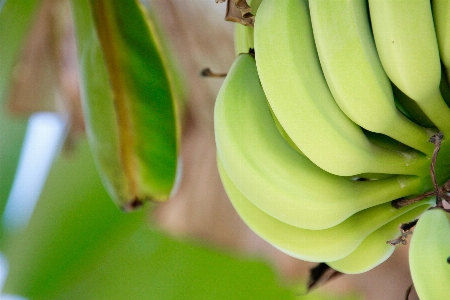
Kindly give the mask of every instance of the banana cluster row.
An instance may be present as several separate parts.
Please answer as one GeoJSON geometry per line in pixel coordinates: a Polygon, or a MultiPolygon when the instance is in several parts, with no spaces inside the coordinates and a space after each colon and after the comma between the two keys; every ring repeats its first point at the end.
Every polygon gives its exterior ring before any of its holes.
{"type": "Polygon", "coordinates": [[[440,131],[444,135],[434,172],[440,184],[450,178],[450,147],[447,139],[450,135],[450,89],[447,77],[450,67],[450,5],[447,1],[371,0],[328,1],[324,0],[254,0],[249,3],[256,15],[254,29],[240,26],[236,32],[236,47],[239,52],[248,52],[249,47],[254,48],[255,54],[239,54],[230,70],[218,95],[215,110],[215,130],[219,171],[226,190],[237,212],[252,230],[277,248],[293,256],[307,261],[324,262],[343,273],[359,273],[369,270],[387,259],[395,249],[385,243],[398,234],[399,224],[413,220],[433,205],[434,199],[428,198],[399,209],[392,208],[392,200],[418,195],[433,189],[429,168],[435,147],[428,139],[440,131]]]}

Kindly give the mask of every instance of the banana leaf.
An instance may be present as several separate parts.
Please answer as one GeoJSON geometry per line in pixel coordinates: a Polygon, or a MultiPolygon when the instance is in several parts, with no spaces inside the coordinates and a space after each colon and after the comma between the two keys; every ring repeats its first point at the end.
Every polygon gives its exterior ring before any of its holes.
{"type": "Polygon", "coordinates": [[[83,105],[87,133],[97,166],[106,188],[115,202],[125,210],[131,210],[139,206],[146,200],[162,201],[168,198],[174,186],[177,168],[179,131],[174,92],[168,67],[157,32],[139,2],[134,0],[120,1],[105,1],[71,0],[75,23],[80,69],[83,105]]]}

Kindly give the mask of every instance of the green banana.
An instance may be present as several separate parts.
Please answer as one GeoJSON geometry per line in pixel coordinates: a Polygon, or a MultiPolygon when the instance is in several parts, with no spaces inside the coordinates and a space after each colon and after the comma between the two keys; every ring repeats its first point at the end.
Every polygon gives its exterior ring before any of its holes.
{"type": "Polygon", "coordinates": [[[412,235],[409,252],[409,261],[411,273],[415,289],[420,299],[426,300],[443,299],[448,299],[450,292],[450,217],[449,213],[439,208],[434,208],[427,211],[420,217],[412,235]]]}
{"type": "MultiPolygon", "coordinates": [[[[235,209],[246,224],[258,235],[278,249],[294,257],[304,260],[315,262],[322,262],[335,261],[344,258],[355,250],[370,233],[387,223],[399,219],[398,223],[405,220],[409,221],[411,216],[401,217],[408,212],[414,210],[416,215],[430,206],[429,201],[418,202],[400,209],[394,209],[389,202],[358,212],[334,227],[321,230],[310,230],[293,226],[280,221],[263,212],[254,205],[245,197],[233,183],[219,159],[218,164],[219,172],[226,191],[235,209]]],[[[383,236],[379,242],[385,242],[389,236],[383,236]]],[[[279,204],[275,201],[274,206],[279,204]]],[[[320,219],[325,218],[320,215],[320,219]]]]}
{"type": "Polygon", "coordinates": [[[306,157],[294,150],[280,134],[273,120],[265,97],[259,81],[254,58],[248,54],[240,54],[231,67],[217,97],[215,108],[215,133],[218,157],[222,162],[232,181],[249,200],[260,209],[275,218],[292,225],[309,229],[322,229],[331,227],[341,222],[358,211],[402,197],[422,193],[428,183],[423,178],[399,175],[373,181],[357,181],[331,174],[319,168],[306,157]]]}
{"type": "Polygon", "coordinates": [[[351,254],[339,260],[331,262],[326,262],[329,266],[338,271],[347,274],[359,274],[370,270],[382,263],[390,257],[396,248],[386,242],[395,239],[398,235],[398,228],[403,223],[409,222],[415,219],[429,207],[425,205],[415,208],[394,220],[384,225],[373,232],[368,236],[364,240],[351,254]]]}
{"type": "Polygon", "coordinates": [[[450,136],[450,110],[443,99],[439,89],[441,77],[441,69],[438,45],[434,26],[430,0],[398,0],[394,1],[388,0],[369,0],[370,14],[376,47],[383,67],[391,81],[408,96],[413,99],[428,117],[445,136],[450,136]]]}
{"type": "Polygon", "coordinates": [[[428,142],[431,135],[428,131],[409,120],[396,108],[390,82],[385,73],[379,60],[370,27],[370,22],[367,10],[367,2],[363,0],[332,1],[324,0],[309,0],[309,5],[315,44],[326,81],[334,98],[341,109],[353,122],[370,131],[385,134],[407,145],[431,156],[434,146],[428,142]]]}
{"type": "Polygon", "coordinates": [[[440,55],[440,57],[445,67],[445,70],[448,83],[450,83],[450,25],[450,2],[447,0],[434,0],[431,2],[432,6],[433,18],[436,32],[440,55]]]}
{"type": "Polygon", "coordinates": [[[126,211],[135,209],[146,200],[161,201],[167,199],[174,186],[176,177],[179,131],[176,115],[176,109],[166,68],[167,67],[154,26],[146,16],[138,2],[133,0],[117,1],[72,0],[72,9],[74,14],[82,88],[83,107],[88,139],[98,169],[105,187],[115,202],[126,211]]]}
{"type": "Polygon", "coordinates": [[[266,96],[276,116],[289,136],[303,153],[317,165],[326,171],[337,175],[348,176],[364,173],[415,174],[423,173],[427,160],[424,156],[417,155],[413,162],[401,153],[377,147],[369,142],[358,125],[352,122],[338,107],[327,85],[321,69],[313,37],[307,0],[288,0],[284,1],[264,0],[259,7],[255,23],[255,45],[258,73],[266,96]]]}

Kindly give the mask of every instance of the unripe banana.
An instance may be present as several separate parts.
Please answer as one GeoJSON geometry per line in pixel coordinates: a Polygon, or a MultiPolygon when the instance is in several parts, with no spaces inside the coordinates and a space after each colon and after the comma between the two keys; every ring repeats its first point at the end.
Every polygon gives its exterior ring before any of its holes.
{"type": "Polygon", "coordinates": [[[409,261],[411,273],[415,289],[420,299],[427,300],[448,299],[450,294],[450,216],[448,212],[438,208],[434,208],[427,211],[420,217],[412,235],[409,252],[409,261]]]}
{"type": "MultiPolygon", "coordinates": [[[[397,220],[397,224],[409,220],[422,212],[430,206],[429,201],[425,200],[396,210],[388,203],[369,208],[359,212],[333,227],[321,230],[310,230],[290,225],[280,221],[263,212],[250,202],[233,183],[219,159],[218,166],[221,178],[229,198],[237,212],[245,223],[257,234],[275,247],[292,256],[304,260],[318,262],[336,261],[350,255],[363,241],[369,235],[374,231],[387,223],[397,220]],[[411,211],[415,211],[405,217],[402,216],[411,211]]],[[[279,201],[272,202],[274,208],[284,199],[278,196],[279,201]]],[[[379,241],[383,243],[391,236],[382,236],[379,241]]],[[[315,218],[324,219],[323,214],[317,214],[315,218]]]]}
{"type": "Polygon", "coordinates": [[[425,170],[428,163],[425,157],[418,155],[416,161],[412,162],[400,153],[377,147],[369,142],[358,125],[352,122],[339,108],[330,92],[321,69],[313,37],[307,0],[288,0],[284,1],[264,0],[259,7],[255,23],[255,47],[258,72],[265,94],[276,116],[291,139],[308,158],[321,168],[336,175],[349,176],[364,173],[419,174],[425,170]]]}
{"type": "Polygon", "coordinates": [[[450,83],[449,77],[450,75],[450,18],[450,1],[446,0],[431,0],[434,23],[439,47],[440,57],[445,66],[447,77],[448,82],[450,83]]]}
{"type": "Polygon", "coordinates": [[[396,248],[386,242],[395,239],[398,235],[398,229],[401,224],[409,222],[415,219],[431,205],[431,201],[429,201],[429,206],[424,205],[416,208],[408,212],[403,215],[379,228],[366,237],[362,243],[351,253],[347,256],[339,260],[331,262],[326,262],[329,266],[338,271],[347,274],[359,274],[370,270],[387,260],[391,256],[395,249],[396,248]]]}
{"type": "Polygon", "coordinates": [[[450,110],[444,101],[439,89],[441,77],[441,68],[438,45],[433,20],[430,1],[426,0],[369,0],[370,16],[377,50],[384,69],[392,82],[407,95],[415,101],[428,117],[438,128],[444,134],[444,138],[450,135],[450,110]]]}
{"type": "Polygon", "coordinates": [[[130,0],[104,1],[72,0],[72,7],[74,14],[82,88],[83,107],[87,134],[92,152],[104,184],[114,201],[125,210],[132,210],[147,200],[161,201],[167,199],[174,185],[177,165],[178,143],[178,128],[175,105],[171,90],[171,85],[166,69],[167,65],[154,26],[147,17],[137,1],[130,0]]]}
{"type": "Polygon", "coordinates": [[[334,226],[355,213],[369,207],[388,202],[409,195],[419,194],[431,183],[425,178],[399,175],[372,181],[357,181],[325,172],[303,155],[294,150],[280,134],[273,120],[263,91],[259,81],[254,58],[248,54],[241,54],[235,60],[218,94],[215,107],[215,133],[218,157],[222,161],[224,168],[232,181],[245,196],[260,209],[275,218],[291,225],[309,229],[322,229],[334,226]]]}
{"type": "Polygon", "coordinates": [[[324,0],[310,0],[309,4],[314,38],[323,72],[334,99],[345,114],[354,122],[367,130],[385,134],[407,145],[431,156],[434,147],[428,141],[431,135],[426,129],[419,126],[406,118],[395,106],[391,84],[385,73],[379,60],[370,27],[367,2],[363,0],[332,1],[324,0]]]}

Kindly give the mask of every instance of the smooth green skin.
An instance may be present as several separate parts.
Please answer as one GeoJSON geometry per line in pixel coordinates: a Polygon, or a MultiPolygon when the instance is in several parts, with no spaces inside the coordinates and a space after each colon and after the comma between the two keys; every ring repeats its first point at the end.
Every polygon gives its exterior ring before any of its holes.
{"type": "MultiPolygon", "coordinates": [[[[235,46],[235,51],[237,56],[242,53],[248,53],[249,48],[254,48],[254,28],[249,26],[244,26],[240,24],[235,24],[235,34],[234,38],[235,46]]],[[[285,140],[298,152],[303,154],[300,149],[299,149],[288,135],[277,119],[272,110],[271,109],[271,113],[278,130],[285,140]]],[[[252,14],[257,14],[253,11],[258,8],[262,0],[247,2],[252,8],[252,14]],[[253,6],[255,1],[257,5],[256,9],[254,6],[253,6]]]]}
{"type": "Polygon", "coordinates": [[[364,173],[415,174],[421,173],[427,163],[427,159],[419,155],[414,162],[400,153],[372,145],[364,135],[360,127],[349,119],[337,105],[328,87],[322,72],[313,37],[307,0],[288,0],[284,1],[266,0],[260,5],[255,23],[255,47],[258,72],[266,96],[276,116],[287,133],[302,152],[317,165],[330,173],[343,176],[348,176],[364,173]]]}
{"type": "Polygon", "coordinates": [[[409,253],[409,263],[414,286],[419,298],[424,300],[447,299],[450,294],[450,263],[447,261],[450,256],[450,217],[448,213],[440,209],[432,209],[427,211],[422,215],[417,224],[412,235],[409,253]]]}
{"type": "Polygon", "coordinates": [[[419,126],[404,116],[395,106],[391,84],[384,71],[378,56],[370,27],[370,22],[367,10],[368,6],[367,2],[362,0],[331,1],[326,0],[310,0],[309,5],[315,44],[326,81],[335,100],[344,113],[354,122],[367,130],[387,135],[401,142],[426,154],[431,157],[433,150],[433,145],[427,141],[432,135],[424,128],[419,126]]]}
{"type": "Polygon", "coordinates": [[[448,21],[450,18],[450,2],[446,0],[432,0],[432,7],[433,17],[435,28],[439,48],[440,58],[446,67],[447,79],[450,84],[449,76],[450,78],[450,22],[448,21]]]}
{"type": "Polygon", "coordinates": [[[92,8],[87,0],[72,0],[72,8],[74,13],[82,87],[83,107],[89,141],[100,173],[106,188],[116,203],[126,210],[132,209],[132,201],[155,200],[159,201],[167,199],[174,185],[177,166],[178,142],[178,128],[174,101],[161,52],[151,24],[136,1],[91,1],[92,8]]]}
{"type": "Polygon", "coordinates": [[[330,267],[340,272],[347,274],[358,274],[366,272],[381,264],[391,256],[395,249],[395,247],[385,242],[392,240],[399,236],[400,234],[399,228],[400,224],[409,222],[415,219],[432,205],[431,200],[430,203],[428,206],[424,205],[416,208],[406,213],[400,217],[388,223],[376,230],[364,239],[364,241],[349,255],[339,260],[327,263],[330,267]]]}
{"type": "MultiPolygon", "coordinates": [[[[399,218],[399,222],[410,220],[406,218],[402,219],[401,216],[419,206],[425,209],[429,207],[429,203],[425,201],[418,202],[400,209],[394,209],[389,202],[358,212],[334,227],[321,230],[310,230],[293,226],[278,220],[263,212],[244,196],[232,182],[219,158],[218,163],[219,172],[226,191],[235,209],[242,219],[255,233],[278,249],[294,257],[311,262],[322,262],[335,261],[350,255],[363,241],[369,235],[383,225],[399,218]]],[[[316,218],[325,219],[322,214],[315,214],[316,218]]],[[[387,240],[383,237],[383,243],[387,240]]],[[[278,204],[273,202],[273,206],[278,204]]]]}
{"type": "Polygon", "coordinates": [[[450,110],[444,101],[439,89],[441,77],[441,69],[438,45],[433,21],[430,0],[398,0],[394,1],[388,0],[369,0],[370,15],[375,42],[379,57],[386,73],[392,82],[407,95],[414,100],[428,117],[446,137],[450,135],[450,110]]]}
{"type": "Polygon", "coordinates": [[[404,196],[422,193],[426,184],[430,184],[427,180],[414,176],[392,176],[381,180],[369,181],[355,181],[328,173],[318,167],[307,158],[293,149],[280,134],[273,120],[265,97],[258,79],[254,58],[248,54],[240,54],[230,70],[217,97],[215,109],[215,132],[218,155],[231,179],[243,194],[258,208],[275,218],[292,225],[309,229],[322,229],[331,227],[341,222],[351,215],[366,208],[391,201],[404,196]]]}
{"type": "Polygon", "coordinates": [[[39,0],[4,0],[0,2],[0,86],[0,104],[3,105],[3,98],[6,96],[12,75],[14,66],[20,54],[22,45],[27,36],[27,32],[33,21],[35,13],[41,1],[39,0]]]}

